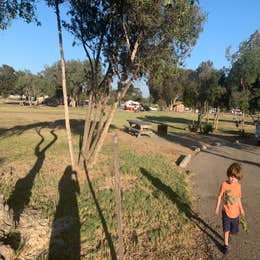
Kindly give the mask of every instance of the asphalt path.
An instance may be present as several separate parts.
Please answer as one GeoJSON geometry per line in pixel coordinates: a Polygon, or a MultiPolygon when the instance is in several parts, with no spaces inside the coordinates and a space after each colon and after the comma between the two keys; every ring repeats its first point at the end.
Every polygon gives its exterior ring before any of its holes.
{"type": "Polygon", "coordinates": [[[192,174],[193,190],[195,194],[195,204],[198,214],[199,223],[204,232],[206,242],[208,246],[209,258],[214,259],[243,259],[247,260],[256,259],[260,259],[260,147],[256,145],[255,140],[253,139],[243,143],[236,144],[228,142],[222,142],[219,146],[215,145],[211,146],[207,149],[200,152],[194,157],[188,167],[192,174]],[[223,246],[221,215],[215,217],[215,209],[216,201],[220,186],[222,182],[227,179],[226,175],[226,171],[229,165],[234,162],[238,162],[242,164],[243,170],[243,178],[241,182],[242,188],[242,201],[249,227],[248,233],[242,230],[241,225],[238,236],[235,236],[230,244],[230,253],[225,257],[222,252],[222,244],[223,246]]]}

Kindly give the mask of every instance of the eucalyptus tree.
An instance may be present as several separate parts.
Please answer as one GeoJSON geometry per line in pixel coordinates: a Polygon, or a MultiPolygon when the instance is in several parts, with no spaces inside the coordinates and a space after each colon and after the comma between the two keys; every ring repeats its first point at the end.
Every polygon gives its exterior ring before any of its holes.
{"type": "Polygon", "coordinates": [[[25,96],[28,101],[30,106],[32,105],[32,103],[33,99],[37,97],[39,92],[35,83],[35,81],[36,77],[30,71],[26,70],[24,71],[19,71],[17,72],[16,89],[16,93],[19,93],[20,96],[25,96]]]}
{"type": "Polygon", "coordinates": [[[184,91],[183,96],[184,104],[192,107],[198,110],[198,116],[196,124],[194,126],[194,130],[196,131],[200,129],[203,118],[208,114],[210,106],[219,106],[217,102],[222,94],[224,94],[224,90],[219,84],[220,75],[221,75],[220,71],[216,70],[213,65],[212,61],[207,61],[201,63],[195,71],[190,71],[188,75],[188,79],[184,91]]]}
{"type": "Polygon", "coordinates": [[[91,84],[89,91],[89,99],[90,101],[86,115],[83,141],[81,152],[88,168],[92,167],[102,146],[114,114],[119,103],[125,95],[135,79],[139,78],[149,71],[149,67],[165,57],[170,57],[177,62],[180,57],[184,57],[195,43],[205,18],[201,11],[197,1],[181,0],[175,1],[171,8],[165,7],[163,1],[121,0],[122,1],[108,0],[91,0],[85,1],[71,0],[69,14],[71,18],[69,23],[66,26],[71,33],[75,36],[75,41],[81,43],[89,60],[91,68],[89,72],[89,77],[91,84]],[[113,80],[117,80],[117,92],[115,101],[110,108],[110,111],[106,110],[106,105],[110,95],[111,89],[111,84],[113,80]],[[102,78],[97,76],[101,63],[102,65],[102,78]]]}
{"type": "MultiPolygon", "coordinates": [[[[218,125],[220,109],[224,109],[226,107],[227,103],[227,89],[219,84],[217,84],[211,88],[210,93],[210,105],[217,110],[215,111],[214,115],[213,129],[218,129],[218,125]]],[[[221,73],[220,71],[219,73],[221,73]]]]}
{"type": "Polygon", "coordinates": [[[182,100],[185,87],[185,84],[187,84],[187,77],[188,75],[185,69],[176,68],[176,64],[165,64],[162,69],[160,66],[155,66],[154,71],[150,72],[148,78],[148,84],[151,96],[156,103],[160,100],[164,102],[170,111],[173,109],[177,102],[182,100]]]}
{"type": "Polygon", "coordinates": [[[197,75],[196,71],[189,69],[190,70],[186,70],[186,80],[182,83],[184,83],[183,100],[185,106],[192,108],[194,110],[196,110],[199,105],[198,106],[199,101],[197,97],[198,95],[198,82],[197,75]]]}
{"type": "Polygon", "coordinates": [[[1,0],[0,3],[0,30],[4,30],[8,28],[11,24],[12,20],[18,17],[22,18],[23,19],[28,23],[32,21],[33,21],[37,22],[38,26],[40,24],[35,15],[36,7],[36,0],[1,0]]]}
{"type": "Polygon", "coordinates": [[[89,84],[87,75],[86,75],[85,71],[89,68],[89,64],[88,61],[71,60],[67,60],[69,61],[66,61],[66,67],[67,85],[67,89],[70,96],[71,104],[74,108],[78,105],[79,101],[83,95],[89,84]]]}
{"type": "Polygon", "coordinates": [[[128,91],[123,99],[124,101],[131,100],[138,101],[139,103],[142,99],[142,93],[140,89],[141,88],[135,87],[133,86],[135,85],[131,85],[128,91]]]}
{"type": "Polygon", "coordinates": [[[15,88],[16,76],[16,72],[14,68],[8,65],[5,64],[0,67],[0,95],[7,96],[10,94],[15,94],[15,88]]]}
{"type": "Polygon", "coordinates": [[[61,73],[62,87],[64,106],[65,122],[67,135],[69,150],[72,167],[74,171],[76,167],[74,156],[73,146],[72,141],[72,137],[70,123],[69,115],[67,90],[66,81],[66,73],[65,62],[63,44],[62,29],[60,13],[60,5],[65,1],[63,0],[46,0],[48,6],[52,7],[53,8],[56,15],[59,44],[60,59],[61,67],[61,73]]]}
{"type": "Polygon", "coordinates": [[[45,80],[46,84],[46,94],[49,94],[47,95],[52,96],[57,95],[58,90],[61,88],[61,75],[60,62],[55,62],[55,63],[49,66],[45,66],[43,70],[40,72],[40,76],[45,80]]]}
{"type": "Polygon", "coordinates": [[[233,54],[229,56],[231,63],[231,67],[230,72],[228,78],[229,84],[232,90],[232,97],[233,105],[241,109],[243,112],[241,127],[242,131],[244,128],[244,113],[249,112],[253,112],[259,109],[259,86],[258,82],[260,74],[260,32],[257,30],[246,40],[240,43],[238,51],[233,54]]]}

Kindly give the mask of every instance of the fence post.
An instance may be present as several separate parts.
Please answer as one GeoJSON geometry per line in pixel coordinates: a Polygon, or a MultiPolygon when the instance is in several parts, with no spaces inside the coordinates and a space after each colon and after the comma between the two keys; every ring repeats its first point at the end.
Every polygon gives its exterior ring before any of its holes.
{"type": "Polygon", "coordinates": [[[122,222],[122,218],[121,199],[121,191],[120,180],[119,161],[119,152],[118,137],[116,134],[113,139],[114,153],[114,161],[115,181],[115,186],[116,200],[117,220],[118,233],[119,243],[119,260],[123,260],[124,250],[123,241],[122,222]]]}

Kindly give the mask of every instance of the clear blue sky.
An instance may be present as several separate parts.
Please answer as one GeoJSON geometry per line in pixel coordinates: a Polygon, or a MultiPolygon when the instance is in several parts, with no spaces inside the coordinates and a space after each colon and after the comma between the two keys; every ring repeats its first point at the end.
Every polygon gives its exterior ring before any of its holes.
{"type": "Polygon", "coordinates": [[[232,53],[238,50],[238,47],[241,42],[249,38],[252,33],[260,29],[260,0],[201,0],[200,2],[203,9],[208,14],[208,19],[204,25],[204,29],[191,53],[191,57],[186,60],[186,67],[196,69],[201,62],[209,60],[213,61],[215,68],[219,69],[224,66],[228,67],[229,65],[225,57],[226,48],[231,44],[231,51],[232,53]]]}
{"type": "MultiPolygon", "coordinates": [[[[233,52],[237,50],[239,43],[247,39],[255,30],[260,29],[260,0],[201,0],[200,2],[203,9],[209,16],[204,26],[204,29],[191,53],[191,57],[185,61],[186,68],[190,68],[195,69],[203,61],[211,60],[218,69],[228,65],[225,56],[225,51],[228,45],[232,45],[231,51],[233,52]]],[[[0,65],[7,64],[18,70],[28,69],[34,73],[40,72],[44,67],[44,65],[51,65],[59,59],[57,31],[55,16],[53,11],[42,4],[38,10],[38,16],[43,25],[38,27],[34,24],[27,24],[21,20],[14,21],[8,30],[0,32],[0,65]]],[[[64,30],[64,50],[66,59],[84,59],[84,53],[81,47],[72,47],[73,38],[64,30]]]]}

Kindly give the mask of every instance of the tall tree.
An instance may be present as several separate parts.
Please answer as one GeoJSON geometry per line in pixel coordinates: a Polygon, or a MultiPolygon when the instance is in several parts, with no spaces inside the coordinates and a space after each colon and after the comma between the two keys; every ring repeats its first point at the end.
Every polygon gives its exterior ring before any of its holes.
{"type": "Polygon", "coordinates": [[[6,96],[10,94],[15,94],[15,90],[16,74],[14,68],[8,65],[5,64],[0,67],[0,95],[6,96]]]}
{"type": "Polygon", "coordinates": [[[158,104],[159,100],[164,101],[166,105],[170,111],[174,108],[178,101],[182,101],[184,89],[185,89],[185,84],[187,84],[187,77],[188,75],[186,70],[178,68],[176,68],[176,64],[165,64],[161,67],[159,66],[155,66],[154,70],[149,72],[148,80],[148,84],[151,95],[154,101],[158,104]]]}
{"type": "Polygon", "coordinates": [[[59,5],[65,1],[62,0],[47,0],[47,4],[52,7],[53,7],[56,15],[58,32],[59,44],[60,57],[61,67],[61,72],[62,86],[64,103],[65,121],[66,128],[68,141],[70,157],[71,158],[72,170],[75,170],[76,166],[74,156],[73,146],[72,141],[72,137],[70,124],[69,115],[67,90],[66,81],[65,62],[63,46],[62,31],[62,30],[59,5]]]}
{"type": "Polygon", "coordinates": [[[259,78],[260,74],[260,33],[257,29],[249,38],[249,39],[240,43],[238,51],[233,54],[234,55],[229,55],[231,63],[231,67],[230,72],[228,77],[229,83],[233,90],[232,96],[233,98],[233,105],[240,108],[243,112],[241,127],[242,131],[244,128],[244,113],[246,112],[255,111],[254,106],[258,104],[259,94],[259,86],[257,82],[259,78]]]}
{"type": "Polygon", "coordinates": [[[214,88],[216,92],[218,86],[219,76],[219,72],[215,70],[211,61],[207,61],[201,63],[196,70],[195,73],[191,73],[190,75],[193,82],[191,83],[192,88],[190,89],[185,88],[184,94],[184,98],[185,102],[188,102],[199,111],[198,116],[197,122],[194,130],[198,130],[201,128],[201,124],[203,119],[208,112],[210,104],[212,103],[216,97],[214,95],[214,88]]]}
{"type": "Polygon", "coordinates": [[[92,0],[82,1],[70,0],[70,11],[71,21],[67,26],[68,29],[82,45],[91,65],[89,76],[91,82],[90,95],[90,103],[86,116],[84,134],[82,148],[82,154],[89,168],[95,163],[97,155],[101,148],[105,138],[113,116],[119,103],[135,80],[148,71],[151,64],[164,59],[161,57],[170,57],[178,63],[180,57],[185,57],[189,51],[191,46],[195,44],[197,36],[201,30],[204,17],[197,1],[181,0],[175,1],[171,8],[165,7],[162,1],[123,0],[121,1],[92,0]],[[118,80],[118,84],[116,100],[112,105],[109,112],[105,111],[106,106],[111,90],[111,82],[116,76],[118,80]],[[102,64],[103,78],[96,77],[101,64],[102,64]]]}

